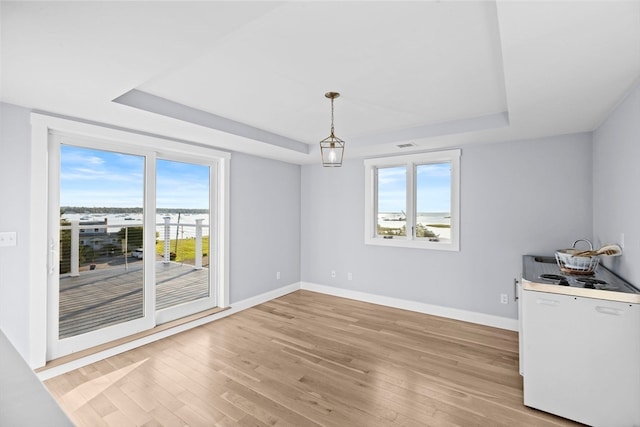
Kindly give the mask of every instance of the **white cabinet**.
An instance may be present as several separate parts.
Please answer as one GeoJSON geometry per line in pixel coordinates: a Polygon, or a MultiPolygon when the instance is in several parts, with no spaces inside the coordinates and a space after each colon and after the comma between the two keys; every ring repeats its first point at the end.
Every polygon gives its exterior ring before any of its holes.
{"type": "Polygon", "coordinates": [[[522,306],[521,369],[524,373],[524,404],[529,406],[590,425],[612,427],[621,426],[640,426],[640,305],[527,290],[522,290],[522,306]]]}
{"type": "Polygon", "coordinates": [[[516,293],[516,298],[518,306],[518,322],[519,344],[519,371],[520,375],[524,375],[524,355],[523,332],[523,325],[522,294],[523,290],[522,285],[522,281],[516,281],[515,291],[516,293]]]}

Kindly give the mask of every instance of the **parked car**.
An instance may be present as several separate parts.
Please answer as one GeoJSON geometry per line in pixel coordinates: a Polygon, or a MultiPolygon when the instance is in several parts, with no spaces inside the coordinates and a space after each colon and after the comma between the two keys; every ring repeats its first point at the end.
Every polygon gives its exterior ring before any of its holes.
{"type": "Polygon", "coordinates": [[[131,252],[131,256],[135,258],[142,259],[143,257],[143,249],[141,248],[137,248],[139,249],[136,249],[131,252]]]}

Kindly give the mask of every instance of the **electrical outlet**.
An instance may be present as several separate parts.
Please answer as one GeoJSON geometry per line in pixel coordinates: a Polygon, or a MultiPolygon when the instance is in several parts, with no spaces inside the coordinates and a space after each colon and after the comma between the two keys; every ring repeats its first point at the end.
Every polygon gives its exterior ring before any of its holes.
{"type": "Polygon", "coordinates": [[[333,270],[331,272],[331,278],[336,278],[336,272],[337,271],[333,270]]]}
{"type": "Polygon", "coordinates": [[[16,246],[16,237],[17,233],[15,232],[0,232],[0,246],[16,246]]]}
{"type": "Polygon", "coordinates": [[[347,278],[349,281],[353,280],[353,276],[351,272],[348,272],[347,274],[347,278]]]}
{"type": "Polygon", "coordinates": [[[624,248],[624,233],[620,233],[619,238],[619,246],[622,248],[624,248]]]}
{"type": "Polygon", "coordinates": [[[503,304],[508,304],[508,295],[506,294],[500,294],[500,303],[503,304]]]}
{"type": "Polygon", "coordinates": [[[281,274],[278,270],[278,272],[276,272],[276,279],[279,280],[280,280],[281,276],[281,274]]]}

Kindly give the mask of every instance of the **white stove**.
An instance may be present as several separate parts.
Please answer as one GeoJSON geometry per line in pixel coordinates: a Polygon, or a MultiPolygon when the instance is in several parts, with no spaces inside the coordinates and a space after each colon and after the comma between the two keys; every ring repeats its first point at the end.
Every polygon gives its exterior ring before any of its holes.
{"type": "Polygon", "coordinates": [[[567,274],[559,270],[555,257],[525,256],[523,260],[523,273],[520,296],[520,366],[524,379],[524,405],[593,426],[614,427],[640,426],[640,290],[600,265],[592,275],[567,274]]]}

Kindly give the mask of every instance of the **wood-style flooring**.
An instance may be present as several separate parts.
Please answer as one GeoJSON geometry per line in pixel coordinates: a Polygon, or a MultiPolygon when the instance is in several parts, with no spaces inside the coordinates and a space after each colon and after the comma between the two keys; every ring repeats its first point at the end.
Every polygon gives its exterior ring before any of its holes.
{"type": "Polygon", "coordinates": [[[225,318],[101,361],[46,381],[46,385],[77,426],[333,426],[338,427],[361,426],[569,426],[575,423],[523,406],[522,380],[518,372],[518,333],[305,291],[298,291],[225,318]]]}

